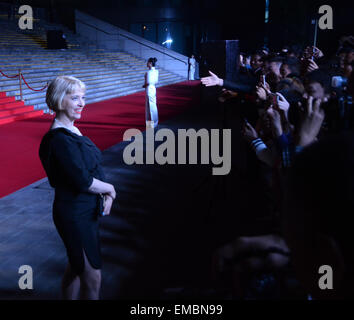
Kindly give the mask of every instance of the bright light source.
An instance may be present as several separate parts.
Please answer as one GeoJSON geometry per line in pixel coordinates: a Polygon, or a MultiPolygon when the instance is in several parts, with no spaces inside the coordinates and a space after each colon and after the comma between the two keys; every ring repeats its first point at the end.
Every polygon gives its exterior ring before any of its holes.
{"type": "Polygon", "coordinates": [[[269,0],[265,0],[266,4],[265,2],[265,23],[268,23],[269,21],[269,0]]]}
{"type": "Polygon", "coordinates": [[[168,39],[161,44],[170,44],[174,41],[172,39],[168,39]]]}

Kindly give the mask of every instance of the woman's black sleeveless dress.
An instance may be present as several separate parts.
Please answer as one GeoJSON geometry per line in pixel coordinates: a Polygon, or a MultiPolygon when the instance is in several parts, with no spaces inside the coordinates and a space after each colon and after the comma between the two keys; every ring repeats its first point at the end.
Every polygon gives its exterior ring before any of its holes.
{"type": "Polygon", "coordinates": [[[67,251],[69,262],[73,270],[77,274],[81,274],[84,269],[84,262],[83,249],[92,267],[96,269],[101,269],[101,262],[100,245],[98,227],[98,221],[99,213],[102,209],[102,201],[100,195],[89,193],[88,189],[92,183],[93,178],[104,180],[104,175],[101,166],[101,152],[88,137],[78,135],[65,128],[58,128],[50,130],[43,138],[39,150],[39,155],[43,166],[47,174],[50,184],[55,190],[55,197],[53,205],[53,220],[59,234],[63,241],[67,251]]]}

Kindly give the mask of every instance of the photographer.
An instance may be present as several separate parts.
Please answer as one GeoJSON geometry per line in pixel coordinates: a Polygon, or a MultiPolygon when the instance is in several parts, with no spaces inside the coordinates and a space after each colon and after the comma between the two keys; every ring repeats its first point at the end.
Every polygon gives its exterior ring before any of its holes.
{"type": "Polygon", "coordinates": [[[201,78],[201,82],[207,87],[214,86],[218,86],[223,87],[222,93],[219,97],[219,102],[224,103],[228,101],[233,100],[233,105],[237,105],[239,113],[241,114],[241,117],[246,117],[252,121],[256,121],[257,115],[257,107],[255,103],[255,98],[253,95],[256,85],[259,80],[252,74],[248,74],[240,75],[238,82],[233,82],[219,78],[217,75],[209,71],[210,76],[208,77],[201,78]]]}
{"type": "MultiPolygon", "coordinates": [[[[304,248],[299,248],[294,235],[281,227],[283,219],[288,219],[286,210],[284,215],[283,203],[289,205],[287,190],[289,176],[302,177],[301,167],[297,159],[323,140],[327,141],[328,137],[354,127],[354,117],[351,108],[351,97],[354,91],[353,65],[350,50],[346,51],[342,72],[324,60],[324,54],[318,48],[309,47],[304,50],[302,61],[287,58],[283,61],[274,57],[265,59],[262,67],[263,73],[267,73],[267,80],[258,78],[253,91],[246,91],[254,99],[257,117],[251,121],[244,119],[241,133],[249,148],[257,157],[259,166],[261,174],[265,175],[269,186],[261,191],[271,190],[270,205],[272,214],[257,232],[250,234],[238,234],[233,241],[220,248],[217,253],[219,264],[231,270],[231,275],[234,297],[238,298],[248,296],[248,291],[253,285],[255,279],[264,279],[257,284],[259,290],[273,276],[282,273],[292,276],[292,260],[299,260],[294,262],[297,269],[300,263],[306,263],[298,253],[304,248]],[[299,77],[301,65],[305,72],[299,77]],[[283,238],[289,239],[289,247],[283,238]],[[273,81],[271,87],[267,81],[273,81]]],[[[229,83],[212,74],[202,82],[206,85],[216,85],[228,87],[229,83]]],[[[297,191],[292,189],[291,201],[296,201],[296,197],[301,197],[302,185],[296,184],[297,191]]],[[[301,228],[301,220],[297,220],[292,231],[301,228]]],[[[317,175],[318,181],[307,181],[310,186],[320,182],[321,175],[317,175]]],[[[255,190],[255,197],[260,196],[255,190]]],[[[307,191],[309,198],[312,191],[307,191]]],[[[296,218],[293,212],[292,220],[296,218]]],[[[333,248],[329,248],[334,255],[333,248]]],[[[310,246],[310,250],[316,249],[310,246]]]]}
{"type": "Polygon", "coordinates": [[[300,64],[298,59],[296,58],[286,58],[283,62],[280,68],[280,74],[282,78],[285,78],[290,77],[288,78],[295,77],[293,76],[299,77],[300,73],[300,64]]]}
{"type": "Polygon", "coordinates": [[[220,86],[228,90],[236,92],[248,93],[251,94],[259,80],[263,72],[263,68],[265,55],[262,51],[258,51],[252,55],[250,61],[250,65],[251,69],[250,72],[243,72],[239,77],[239,81],[235,83],[230,81],[219,78],[217,75],[209,71],[210,76],[201,78],[201,82],[207,87],[212,86],[220,86]]]}
{"type": "Polygon", "coordinates": [[[263,74],[267,75],[266,76],[266,80],[269,84],[272,91],[274,91],[278,83],[282,77],[282,76],[280,72],[280,68],[284,62],[284,58],[279,56],[268,56],[264,58],[263,70],[263,74]]]}
{"type": "MultiPolygon", "coordinates": [[[[354,175],[353,171],[354,137],[352,132],[343,132],[332,135],[309,146],[313,141],[322,119],[317,102],[313,110],[318,116],[309,117],[318,124],[312,125],[304,124],[302,129],[305,140],[298,142],[308,146],[296,157],[288,180],[284,216],[284,233],[292,254],[292,261],[297,273],[298,278],[314,299],[344,299],[353,297],[354,273],[353,275],[354,257],[351,244],[352,234],[349,211],[353,210],[353,187],[354,175]],[[319,277],[318,270],[323,264],[331,267],[335,281],[332,290],[321,290],[318,285],[319,277]],[[306,127],[311,128],[305,135],[306,127]]],[[[350,73],[346,89],[348,95],[354,96],[354,72],[350,73]]]]}
{"type": "Polygon", "coordinates": [[[301,75],[304,76],[309,73],[315,70],[319,69],[319,65],[323,63],[324,59],[324,55],[322,51],[316,47],[312,46],[305,48],[305,49],[300,59],[301,65],[300,69],[301,71],[301,75]]]}
{"type": "Polygon", "coordinates": [[[284,215],[284,233],[292,254],[292,261],[298,278],[306,289],[313,299],[344,299],[353,297],[353,289],[354,279],[353,275],[354,257],[352,249],[352,231],[349,214],[354,208],[353,204],[354,180],[353,164],[354,147],[353,143],[354,139],[353,133],[341,133],[326,138],[306,148],[296,157],[289,179],[286,205],[284,215]],[[320,275],[319,268],[324,265],[329,266],[333,273],[333,290],[321,290],[319,286],[320,275]]]}

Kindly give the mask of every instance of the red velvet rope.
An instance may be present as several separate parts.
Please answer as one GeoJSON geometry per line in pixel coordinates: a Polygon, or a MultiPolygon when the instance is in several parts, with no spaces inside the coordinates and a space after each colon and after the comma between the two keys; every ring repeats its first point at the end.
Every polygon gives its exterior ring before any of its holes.
{"type": "Polygon", "coordinates": [[[19,76],[19,74],[18,74],[14,76],[9,76],[5,74],[0,70],[0,73],[7,78],[15,78],[19,76]]]}
{"type": "Polygon", "coordinates": [[[48,84],[46,84],[43,88],[39,89],[34,89],[29,86],[24,77],[22,73],[21,72],[21,76],[24,82],[30,90],[35,91],[42,91],[48,87],[48,84]]]}

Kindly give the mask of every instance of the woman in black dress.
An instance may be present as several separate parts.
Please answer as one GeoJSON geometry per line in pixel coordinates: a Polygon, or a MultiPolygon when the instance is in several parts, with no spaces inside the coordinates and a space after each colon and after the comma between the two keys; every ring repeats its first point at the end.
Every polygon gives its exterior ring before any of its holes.
{"type": "Polygon", "coordinates": [[[69,262],[62,281],[63,299],[78,299],[81,289],[81,299],[98,299],[101,282],[101,264],[100,245],[98,229],[98,215],[109,215],[116,193],[112,184],[104,182],[104,175],[100,164],[101,160],[101,152],[89,138],[83,136],[79,130],[74,125],[74,121],[81,118],[81,113],[85,105],[85,84],[74,77],[64,76],[59,76],[50,83],[46,95],[46,102],[49,108],[55,112],[56,116],[50,129],[43,138],[40,146],[39,155],[51,185],[55,190],[55,197],[53,205],[53,219],[58,232],[65,245],[69,262]]]}

